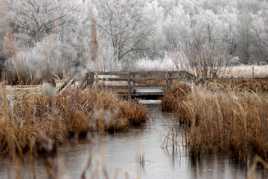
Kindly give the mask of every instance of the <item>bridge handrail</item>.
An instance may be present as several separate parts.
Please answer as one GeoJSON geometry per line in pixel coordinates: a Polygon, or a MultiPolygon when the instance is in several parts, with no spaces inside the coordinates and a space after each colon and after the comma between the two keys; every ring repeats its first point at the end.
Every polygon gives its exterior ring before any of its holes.
{"type": "MultiPolygon", "coordinates": [[[[187,75],[195,78],[194,75],[190,74],[189,72],[183,71],[115,71],[111,72],[91,72],[95,74],[95,81],[97,85],[99,81],[120,82],[126,82],[127,87],[128,91],[128,96],[130,99],[136,87],[149,87],[153,85],[149,84],[147,85],[143,84],[139,84],[139,82],[154,80],[161,80],[165,82],[164,84],[158,85],[160,86],[166,90],[170,89],[170,88],[172,84],[173,80],[180,79],[182,80],[182,75],[187,76],[187,75]]],[[[105,84],[104,87],[106,86],[105,84]]]]}

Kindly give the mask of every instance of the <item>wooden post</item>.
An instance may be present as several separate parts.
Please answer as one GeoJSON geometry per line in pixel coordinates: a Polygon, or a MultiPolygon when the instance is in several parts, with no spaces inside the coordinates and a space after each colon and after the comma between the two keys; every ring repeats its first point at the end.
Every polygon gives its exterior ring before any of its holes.
{"type": "Polygon", "coordinates": [[[128,74],[128,100],[131,100],[132,96],[132,83],[131,85],[132,78],[131,80],[132,76],[130,71],[128,74]]]}
{"type": "Polygon", "coordinates": [[[166,78],[166,90],[169,90],[170,88],[171,83],[170,79],[171,81],[171,76],[170,72],[167,72],[165,76],[166,78]]]}
{"type": "Polygon", "coordinates": [[[94,72],[89,72],[87,76],[86,82],[86,86],[88,86],[92,88],[94,84],[95,78],[94,80],[95,76],[94,72]]]}
{"type": "Polygon", "coordinates": [[[168,72],[168,74],[169,80],[168,78],[169,82],[168,89],[170,89],[172,85],[173,81],[172,76],[172,72],[168,72]]]}
{"type": "Polygon", "coordinates": [[[252,69],[252,77],[254,80],[255,76],[255,69],[253,64],[252,69]]]}
{"type": "Polygon", "coordinates": [[[132,90],[131,88],[132,92],[133,93],[135,89],[135,87],[136,79],[135,81],[136,77],[135,73],[132,73],[131,79],[132,79],[131,83],[132,81],[132,90]]]}
{"type": "Polygon", "coordinates": [[[99,80],[98,73],[97,72],[94,74],[95,76],[94,80],[95,78],[95,88],[97,89],[99,86],[98,82],[99,80]]]}

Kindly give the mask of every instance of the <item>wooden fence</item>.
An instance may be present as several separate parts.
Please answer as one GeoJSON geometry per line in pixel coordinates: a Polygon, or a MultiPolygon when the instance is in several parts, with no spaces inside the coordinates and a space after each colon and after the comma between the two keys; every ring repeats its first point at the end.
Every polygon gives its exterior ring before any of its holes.
{"type": "Polygon", "coordinates": [[[128,96],[128,98],[136,97],[141,96],[159,96],[163,95],[166,90],[170,89],[174,80],[194,80],[194,76],[184,71],[148,71],[144,72],[138,71],[140,72],[95,72],[94,79],[94,83],[98,88],[109,89],[118,93],[122,95],[128,96]],[[147,92],[141,92],[145,90],[147,92]]]}

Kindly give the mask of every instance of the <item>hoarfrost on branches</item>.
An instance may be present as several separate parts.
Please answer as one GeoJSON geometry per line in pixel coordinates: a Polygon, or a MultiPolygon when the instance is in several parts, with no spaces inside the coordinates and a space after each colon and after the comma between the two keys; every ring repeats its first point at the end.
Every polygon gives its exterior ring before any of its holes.
{"type": "Polygon", "coordinates": [[[49,73],[63,77],[71,75],[75,66],[79,66],[83,69],[100,71],[127,70],[140,63],[143,69],[150,69],[150,63],[162,69],[179,69],[184,66],[193,71],[202,69],[201,76],[212,76],[225,66],[236,64],[233,59],[239,59],[239,64],[266,64],[268,60],[268,2],[260,0],[235,1],[231,0],[193,0],[189,1],[181,0],[81,0],[74,1],[68,0],[1,0],[0,5],[0,30],[1,54],[10,59],[8,66],[8,72],[12,71],[11,75],[16,74],[16,70],[27,71],[28,78],[42,78],[43,73],[49,73]],[[40,67],[40,74],[33,72],[40,67]],[[48,39],[54,39],[50,43],[48,39]]]}

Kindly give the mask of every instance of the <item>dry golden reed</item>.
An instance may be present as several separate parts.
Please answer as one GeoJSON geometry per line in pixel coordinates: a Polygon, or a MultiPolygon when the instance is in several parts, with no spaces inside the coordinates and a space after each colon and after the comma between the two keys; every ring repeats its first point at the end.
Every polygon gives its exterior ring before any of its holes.
{"type": "Polygon", "coordinates": [[[206,83],[209,89],[210,88],[216,87],[214,86],[217,85],[218,89],[223,90],[230,89],[238,91],[260,92],[267,92],[268,90],[268,79],[266,78],[237,78],[229,79],[216,79],[208,80],[206,83]]]}
{"type": "Polygon", "coordinates": [[[162,110],[166,112],[173,112],[177,110],[181,104],[179,101],[183,101],[191,91],[191,87],[189,85],[182,83],[180,84],[176,84],[178,85],[173,86],[171,90],[167,91],[165,95],[162,99],[162,110]]]}
{"type": "Polygon", "coordinates": [[[3,154],[9,154],[13,155],[14,153],[23,155],[24,153],[29,152],[37,153],[41,151],[53,149],[55,145],[61,144],[73,138],[86,138],[88,132],[117,132],[126,130],[131,126],[140,125],[146,121],[147,117],[147,113],[143,106],[137,104],[119,100],[114,94],[91,89],[85,90],[69,90],[60,95],[54,96],[48,96],[30,95],[21,96],[15,100],[8,100],[8,95],[5,94],[5,89],[2,87],[0,101],[1,108],[0,109],[0,152],[3,154]]]}
{"type": "Polygon", "coordinates": [[[209,90],[203,87],[194,87],[191,93],[187,95],[184,99],[178,97],[172,100],[173,107],[172,109],[178,116],[180,122],[189,124],[189,128],[186,131],[186,145],[190,152],[193,156],[212,153],[221,153],[228,154],[235,159],[246,161],[251,156],[256,154],[267,160],[268,158],[268,101],[261,94],[231,90],[209,90]]]}

